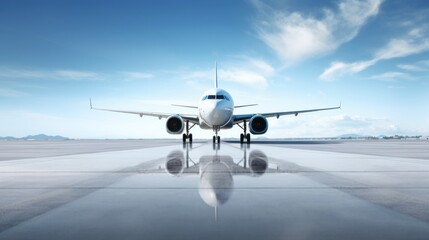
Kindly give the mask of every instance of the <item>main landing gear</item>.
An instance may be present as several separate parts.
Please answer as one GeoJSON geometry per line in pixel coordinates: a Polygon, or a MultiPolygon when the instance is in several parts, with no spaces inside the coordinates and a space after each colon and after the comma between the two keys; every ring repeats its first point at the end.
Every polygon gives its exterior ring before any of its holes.
{"type": "Polygon", "coordinates": [[[192,134],[188,133],[190,132],[188,131],[196,125],[195,123],[191,126],[189,128],[189,122],[187,119],[186,124],[186,134],[185,132],[182,136],[183,143],[186,143],[187,138],[189,141],[189,143],[192,143],[193,139],[192,134]]]}
{"type": "Polygon", "coordinates": [[[247,129],[246,120],[243,121],[243,126],[242,126],[237,123],[238,126],[243,129],[244,133],[240,134],[240,143],[242,144],[246,138],[246,140],[247,144],[250,144],[251,137],[249,133],[247,133],[247,129]]]}
{"type": "Polygon", "coordinates": [[[185,143],[188,138],[190,143],[194,140],[193,139],[192,134],[183,134],[182,137],[183,142],[185,143]]]}
{"type": "Polygon", "coordinates": [[[245,142],[250,143],[250,138],[251,138],[249,133],[245,134],[240,134],[240,143],[243,143],[244,141],[245,138],[246,140],[247,141],[245,142]]]}

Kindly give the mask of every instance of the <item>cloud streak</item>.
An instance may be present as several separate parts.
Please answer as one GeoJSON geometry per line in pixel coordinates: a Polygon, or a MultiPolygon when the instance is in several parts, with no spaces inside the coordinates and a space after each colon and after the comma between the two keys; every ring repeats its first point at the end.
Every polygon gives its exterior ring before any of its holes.
{"type": "MultiPolygon", "coordinates": [[[[276,73],[275,69],[269,64],[261,59],[245,57],[240,57],[238,61],[234,61],[225,63],[225,67],[218,67],[218,77],[219,81],[227,81],[249,86],[256,88],[263,88],[267,87],[268,83],[268,78],[272,76],[276,73]]],[[[197,79],[207,79],[214,80],[215,76],[215,69],[208,69],[210,70],[196,71],[184,74],[183,78],[187,80],[188,84],[195,85],[197,79]]]]}
{"type": "MultiPolygon", "coordinates": [[[[322,80],[329,81],[333,81],[349,75],[355,74],[361,72],[370,67],[376,64],[381,61],[386,60],[397,58],[405,57],[411,55],[418,54],[429,50],[429,39],[422,35],[421,29],[418,30],[420,34],[416,34],[416,29],[411,29],[405,37],[401,38],[397,38],[390,40],[386,46],[380,49],[375,53],[371,59],[367,60],[350,63],[339,62],[341,61],[331,63],[331,66],[324,70],[322,74],[318,77],[322,80]]],[[[410,69],[409,65],[404,67],[410,69]]]]}
{"type": "Polygon", "coordinates": [[[48,79],[71,80],[101,80],[102,76],[98,73],[87,71],[65,70],[50,70],[52,71],[44,70],[33,70],[14,68],[4,67],[0,67],[0,78],[14,78],[37,79],[48,79]]]}
{"type": "Polygon", "coordinates": [[[429,60],[422,60],[424,61],[419,61],[413,64],[398,64],[397,67],[401,69],[409,71],[418,72],[428,71],[429,69],[429,60]]]}
{"type": "Polygon", "coordinates": [[[24,92],[8,88],[0,88],[0,97],[21,97],[28,96],[28,94],[24,92]]]}
{"type": "Polygon", "coordinates": [[[141,80],[153,78],[154,76],[153,74],[145,72],[123,72],[124,78],[127,80],[141,80]]]}
{"type": "Polygon", "coordinates": [[[398,79],[412,79],[412,78],[409,74],[401,72],[386,72],[386,73],[375,75],[371,77],[370,78],[370,79],[374,79],[384,81],[394,82],[395,81],[398,79]]]}
{"type": "Polygon", "coordinates": [[[257,23],[257,31],[260,39],[278,55],[283,60],[286,65],[291,65],[312,57],[325,54],[333,51],[343,44],[353,39],[358,33],[361,27],[365,25],[370,18],[378,14],[382,0],[368,0],[364,1],[352,0],[344,0],[337,5],[337,9],[333,10],[329,9],[323,9],[323,17],[319,19],[313,16],[306,16],[302,13],[298,12],[286,13],[278,11],[258,1],[255,2],[255,7],[266,17],[257,23]]]}
{"type": "Polygon", "coordinates": [[[313,137],[333,137],[345,134],[352,134],[371,135],[376,136],[385,134],[386,135],[391,135],[398,134],[401,130],[399,127],[387,118],[383,118],[365,117],[357,115],[344,115],[335,115],[317,118],[311,117],[291,118],[284,118],[277,124],[273,121],[277,129],[289,129],[289,137],[300,137],[304,136],[313,137]]]}

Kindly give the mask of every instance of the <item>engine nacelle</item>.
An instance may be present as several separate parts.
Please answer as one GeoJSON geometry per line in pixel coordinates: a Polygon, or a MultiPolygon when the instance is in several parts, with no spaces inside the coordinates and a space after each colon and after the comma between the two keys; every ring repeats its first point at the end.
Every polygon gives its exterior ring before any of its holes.
{"type": "Polygon", "coordinates": [[[253,150],[249,155],[249,167],[254,177],[255,176],[260,176],[264,174],[268,167],[268,159],[266,155],[262,151],[258,150],[253,150]]]}
{"type": "Polygon", "coordinates": [[[254,134],[263,134],[267,132],[268,128],[268,122],[266,118],[264,116],[260,115],[254,115],[249,121],[249,128],[251,133],[254,134]]]}
{"type": "Polygon", "coordinates": [[[178,115],[173,115],[168,118],[166,122],[166,128],[168,133],[173,134],[180,134],[183,132],[184,128],[184,122],[182,118],[178,115]]]}

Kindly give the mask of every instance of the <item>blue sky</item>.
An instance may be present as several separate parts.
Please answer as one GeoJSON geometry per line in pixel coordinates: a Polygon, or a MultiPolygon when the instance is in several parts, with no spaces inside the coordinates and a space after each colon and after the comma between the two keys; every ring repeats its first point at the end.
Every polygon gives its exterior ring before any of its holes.
{"type": "MultiPolygon", "coordinates": [[[[220,86],[232,94],[236,104],[260,103],[255,107],[239,109],[237,113],[279,111],[335,106],[342,102],[341,110],[270,119],[267,137],[321,137],[352,133],[377,135],[384,134],[429,134],[429,3],[424,0],[403,1],[399,0],[277,1],[41,1],[1,1],[0,6],[0,135],[23,136],[36,133],[57,134],[75,138],[162,138],[175,137],[165,132],[165,120],[124,114],[90,111],[88,101],[90,96],[97,107],[193,114],[192,109],[173,108],[172,103],[196,105],[203,91],[213,86],[214,62],[218,61],[220,86]]],[[[238,137],[240,128],[221,132],[221,137],[238,137]]],[[[194,129],[194,137],[211,138],[212,132],[194,129]]]]}

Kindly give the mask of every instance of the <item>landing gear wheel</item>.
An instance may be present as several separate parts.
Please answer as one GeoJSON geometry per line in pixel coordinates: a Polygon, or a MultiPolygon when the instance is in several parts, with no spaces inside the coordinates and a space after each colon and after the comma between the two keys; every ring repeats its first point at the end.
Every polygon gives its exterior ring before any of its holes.
{"type": "Polygon", "coordinates": [[[188,135],[189,141],[191,144],[193,140],[192,134],[190,134],[188,135]]]}
{"type": "Polygon", "coordinates": [[[220,143],[220,136],[217,136],[217,142],[220,143]]]}
{"type": "Polygon", "coordinates": [[[216,141],[216,137],[214,135],[213,137],[213,143],[217,142],[216,141]]]}
{"type": "Polygon", "coordinates": [[[240,143],[243,143],[244,141],[244,134],[240,134],[240,143]]]}
{"type": "Polygon", "coordinates": [[[249,133],[246,135],[246,137],[247,143],[250,144],[250,141],[251,137],[249,133]]]}
{"type": "Polygon", "coordinates": [[[187,136],[188,135],[184,134],[182,136],[183,140],[182,138],[183,142],[184,143],[185,143],[187,138],[187,136]]]}

